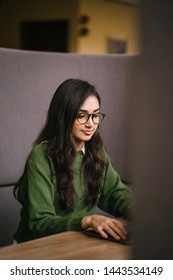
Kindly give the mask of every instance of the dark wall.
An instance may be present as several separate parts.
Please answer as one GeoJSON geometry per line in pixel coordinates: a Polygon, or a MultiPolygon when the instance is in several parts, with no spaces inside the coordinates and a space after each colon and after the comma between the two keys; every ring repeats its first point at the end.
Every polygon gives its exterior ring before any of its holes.
{"type": "Polygon", "coordinates": [[[172,222],[173,212],[173,129],[172,123],[173,117],[173,29],[173,4],[171,0],[144,0],[142,10],[142,45],[143,51],[137,76],[136,99],[136,171],[135,169],[136,177],[135,187],[136,199],[135,231],[135,242],[134,255],[135,259],[173,259],[173,226],[172,222]]]}

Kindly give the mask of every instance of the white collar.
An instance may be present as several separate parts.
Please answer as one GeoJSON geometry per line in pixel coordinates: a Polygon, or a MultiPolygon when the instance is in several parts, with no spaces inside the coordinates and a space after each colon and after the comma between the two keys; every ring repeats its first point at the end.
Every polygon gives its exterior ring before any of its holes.
{"type": "Polygon", "coordinates": [[[85,143],[82,148],[81,149],[81,150],[85,156],[85,143]]]}

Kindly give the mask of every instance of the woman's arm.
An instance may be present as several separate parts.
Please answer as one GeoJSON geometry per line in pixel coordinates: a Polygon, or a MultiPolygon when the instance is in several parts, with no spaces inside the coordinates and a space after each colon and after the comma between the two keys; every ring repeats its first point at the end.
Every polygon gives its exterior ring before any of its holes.
{"type": "MultiPolygon", "coordinates": [[[[116,217],[121,217],[127,218],[131,217],[132,210],[133,206],[133,197],[131,189],[124,184],[122,182],[119,175],[117,173],[113,168],[111,164],[110,160],[107,154],[105,152],[105,162],[106,166],[105,171],[103,178],[103,181],[101,195],[98,204],[99,208],[116,217]]],[[[102,235],[102,237],[107,238],[107,234],[111,235],[116,239],[126,239],[127,232],[125,228],[122,223],[115,218],[103,216],[104,215],[91,215],[93,216],[84,217],[82,221],[82,227],[85,229],[92,228],[96,231],[102,235]]]]}
{"type": "Polygon", "coordinates": [[[70,230],[82,230],[81,223],[83,216],[80,216],[79,213],[72,214],[72,215],[68,213],[59,205],[56,192],[56,187],[52,179],[52,175],[51,162],[45,155],[43,151],[43,147],[41,144],[34,147],[29,157],[27,164],[26,177],[27,177],[26,184],[23,191],[23,199],[27,205],[28,209],[28,222],[29,228],[35,238],[48,235],[70,230]]]}
{"type": "Polygon", "coordinates": [[[133,204],[134,200],[132,190],[123,183],[119,175],[114,169],[107,154],[105,152],[105,159],[106,167],[104,176],[103,181],[101,195],[99,200],[98,207],[103,210],[116,217],[130,218],[132,214],[133,208],[133,204]]]}

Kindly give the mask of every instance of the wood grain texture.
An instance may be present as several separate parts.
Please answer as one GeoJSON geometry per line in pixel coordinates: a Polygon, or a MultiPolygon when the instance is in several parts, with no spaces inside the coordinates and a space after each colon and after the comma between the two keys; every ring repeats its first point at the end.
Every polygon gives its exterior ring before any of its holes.
{"type": "Polygon", "coordinates": [[[45,237],[30,241],[15,245],[4,247],[0,249],[0,259],[3,260],[30,260],[28,259],[37,260],[88,260],[117,260],[115,259],[123,260],[131,258],[131,246],[105,240],[89,236],[87,236],[81,232],[76,232],[70,231],[45,237]]]}

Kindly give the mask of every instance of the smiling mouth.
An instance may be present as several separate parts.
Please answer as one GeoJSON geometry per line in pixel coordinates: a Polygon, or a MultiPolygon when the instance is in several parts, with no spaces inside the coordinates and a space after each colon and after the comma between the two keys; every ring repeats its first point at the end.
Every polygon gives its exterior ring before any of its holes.
{"type": "Polygon", "coordinates": [[[87,135],[90,135],[94,132],[90,130],[91,131],[87,130],[82,130],[83,133],[87,135]]]}

